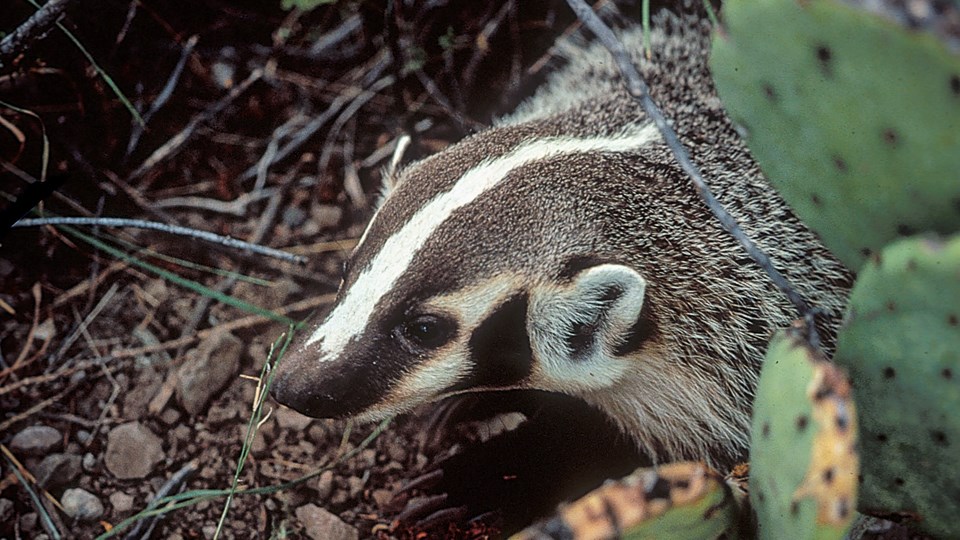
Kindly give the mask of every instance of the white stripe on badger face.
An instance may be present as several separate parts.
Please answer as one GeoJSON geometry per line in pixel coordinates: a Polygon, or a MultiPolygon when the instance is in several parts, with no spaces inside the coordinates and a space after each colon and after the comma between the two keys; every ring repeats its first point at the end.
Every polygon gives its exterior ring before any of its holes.
{"type": "Polygon", "coordinates": [[[642,126],[633,126],[615,135],[585,138],[560,137],[537,139],[521,145],[503,156],[483,161],[462,175],[450,190],[439,194],[418,210],[402,228],[385,241],[381,249],[359,276],[342,300],[308,339],[306,346],[323,339],[320,361],[333,358],[332,353],[341,350],[355,337],[364,331],[380,298],[388,293],[435,230],[449,218],[454,211],[472,202],[506,178],[514,169],[542,160],[562,155],[592,152],[627,152],[634,151],[661,138],[654,124],[647,124],[642,126]]]}

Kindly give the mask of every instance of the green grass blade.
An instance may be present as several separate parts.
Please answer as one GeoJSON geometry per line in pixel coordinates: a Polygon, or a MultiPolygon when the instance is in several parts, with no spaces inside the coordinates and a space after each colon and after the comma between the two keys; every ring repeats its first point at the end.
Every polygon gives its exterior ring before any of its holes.
{"type": "MultiPolygon", "coordinates": [[[[121,102],[131,114],[138,124],[145,127],[145,122],[139,113],[123,93],[119,87],[113,80],[99,65],[87,49],[82,44],[62,23],[58,22],[57,26],[77,47],[90,63],[94,69],[104,80],[121,102]]],[[[41,6],[35,0],[27,0],[39,10],[41,6]]]]}
{"type": "Polygon", "coordinates": [[[72,236],[81,240],[117,258],[149,271],[180,286],[198,293],[224,304],[285,324],[299,327],[301,323],[291,318],[280,315],[261,307],[230,296],[190,280],[185,279],[171,272],[139,259],[107,244],[99,239],[81,232],[71,227],[61,226],[59,227],[72,236]]]}

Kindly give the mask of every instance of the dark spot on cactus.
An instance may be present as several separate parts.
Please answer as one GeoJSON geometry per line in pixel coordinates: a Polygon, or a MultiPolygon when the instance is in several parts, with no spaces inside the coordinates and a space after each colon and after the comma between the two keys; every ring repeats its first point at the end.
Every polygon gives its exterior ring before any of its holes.
{"type": "Polygon", "coordinates": [[[899,138],[899,134],[895,130],[891,128],[886,128],[883,132],[882,136],[885,143],[891,146],[897,145],[899,138]]]}
{"type": "Polygon", "coordinates": [[[762,426],[761,433],[762,437],[764,438],[768,438],[770,434],[770,426],[769,422],[764,422],[762,426]]]}
{"type": "Polygon", "coordinates": [[[811,194],[810,198],[812,203],[816,206],[818,207],[822,206],[822,201],[820,197],[816,194],[811,194]]]}
{"type": "Polygon", "coordinates": [[[898,477],[894,479],[895,486],[902,487],[905,483],[904,479],[898,477]]]}
{"type": "Polygon", "coordinates": [[[897,230],[898,234],[902,236],[909,236],[915,234],[915,229],[908,225],[904,224],[897,224],[897,230]]]}
{"type": "Polygon", "coordinates": [[[823,482],[826,484],[831,484],[834,478],[834,468],[828,468],[823,471],[822,476],[823,482]]]}
{"type": "Polygon", "coordinates": [[[946,368],[942,370],[941,374],[944,379],[949,380],[953,378],[953,373],[951,369],[950,368],[946,368]]]}
{"type": "Polygon", "coordinates": [[[888,311],[892,312],[896,311],[897,305],[896,307],[896,303],[892,301],[888,301],[885,305],[885,306],[888,311]]]}
{"type": "Polygon", "coordinates": [[[882,265],[882,258],[880,253],[878,252],[879,253],[874,253],[869,255],[869,261],[878,267],[882,265]]]}
{"type": "Polygon", "coordinates": [[[831,64],[832,56],[832,52],[830,48],[824,45],[819,45],[816,49],[816,56],[824,76],[828,77],[832,77],[832,68],[831,64]]]}
{"type": "Polygon", "coordinates": [[[956,96],[960,96],[960,76],[956,75],[952,75],[950,78],[950,88],[952,93],[956,96]]]}
{"type": "Polygon", "coordinates": [[[790,507],[790,512],[791,516],[796,517],[799,513],[799,502],[795,501],[792,501],[790,507]]]}
{"type": "Polygon", "coordinates": [[[796,418],[796,428],[799,432],[805,430],[808,424],[809,420],[807,416],[803,415],[796,418]]]}
{"type": "Polygon", "coordinates": [[[887,442],[889,437],[885,434],[881,433],[879,434],[878,434],[876,438],[877,438],[878,442],[883,443],[887,442]]]}
{"type": "Polygon", "coordinates": [[[847,172],[847,163],[842,157],[838,156],[833,156],[833,163],[838,172],[843,173],[847,172]]]}
{"type": "Polygon", "coordinates": [[[757,496],[757,500],[761,503],[765,502],[765,495],[764,491],[757,489],[756,492],[757,496]]]}
{"type": "Polygon", "coordinates": [[[883,369],[883,374],[884,378],[888,379],[892,379],[896,376],[896,372],[894,368],[888,366],[883,369]]]}
{"type": "Polygon", "coordinates": [[[959,321],[958,320],[958,316],[955,314],[950,314],[947,319],[950,326],[958,326],[959,321]]]}
{"type": "Polygon", "coordinates": [[[774,103],[778,101],[778,96],[774,88],[768,83],[764,83],[762,86],[764,94],[769,101],[774,103]]]}
{"type": "Polygon", "coordinates": [[[860,250],[861,255],[866,258],[869,258],[872,252],[873,251],[869,248],[865,247],[860,250]]]}
{"type": "Polygon", "coordinates": [[[943,431],[935,430],[930,432],[930,435],[936,445],[945,447],[950,446],[946,435],[943,431]]]}
{"type": "Polygon", "coordinates": [[[916,260],[911,258],[907,262],[906,267],[908,271],[916,271],[918,267],[916,260]]]}

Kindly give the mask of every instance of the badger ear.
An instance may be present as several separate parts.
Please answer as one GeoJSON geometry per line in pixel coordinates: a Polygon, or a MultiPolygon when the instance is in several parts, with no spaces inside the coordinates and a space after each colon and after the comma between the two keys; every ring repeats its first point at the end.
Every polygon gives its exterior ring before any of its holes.
{"type": "Polygon", "coordinates": [[[532,342],[540,358],[548,363],[569,362],[584,362],[614,355],[617,348],[629,338],[630,331],[640,317],[645,295],[646,282],[640,274],[631,268],[618,264],[599,264],[580,271],[567,286],[543,288],[533,295],[528,326],[532,342]]]}
{"type": "Polygon", "coordinates": [[[406,151],[409,147],[412,139],[409,135],[402,135],[398,139],[390,162],[381,172],[382,183],[374,206],[374,210],[378,210],[386,199],[393,191],[400,182],[400,164],[406,151]]]}

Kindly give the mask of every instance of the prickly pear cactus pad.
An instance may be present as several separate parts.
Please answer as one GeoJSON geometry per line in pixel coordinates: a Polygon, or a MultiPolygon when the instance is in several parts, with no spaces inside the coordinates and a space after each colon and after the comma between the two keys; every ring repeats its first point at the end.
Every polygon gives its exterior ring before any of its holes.
{"type": "Polygon", "coordinates": [[[799,330],[792,329],[775,337],[768,351],[761,374],[755,402],[751,436],[751,461],[750,498],[757,515],[759,539],[842,538],[852,522],[857,494],[858,456],[856,449],[856,418],[849,385],[844,374],[808,345],[799,330]]]}
{"type": "Polygon", "coordinates": [[[878,253],[863,269],[852,292],[847,318],[838,338],[837,362],[847,367],[855,384],[854,393],[861,411],[863,465],[860,508],[869,513],[893,512],[917,518],[920,527],[940,538],[960,538],[960,234],[945,241],[930,237],[903,240],[878,253]]]}
{"type": "Polygon", "coordinates": [[[823,0],[727,0],[723,6],[723,24],[715,33],[711,66],[719,93],[733,120],[743,128],[748,145],[768,177],[801,218],[819,234],[827,246],[851,269],[858,270],[867,256],[895,238],[929,230],[947,234],[960,230],[960,56],[932,33],[905,28],[883,16],[856,8],[853,1],[823,0]]]}
{"type": "Polygon", "coordinates": [[[573,503],[561,506],[555,517],[518,533],[513,539],[556,538],[616,538],[633,539],[656,538],[661,540],[698,538],[705,539],[717,538],[723,534],[731,535],[737,522],[738,508],[734,496],[722,477],[702,464],[685,462],[666,465],[655,469],[640,469],[620,480],[608,483],[573,503]]]}

